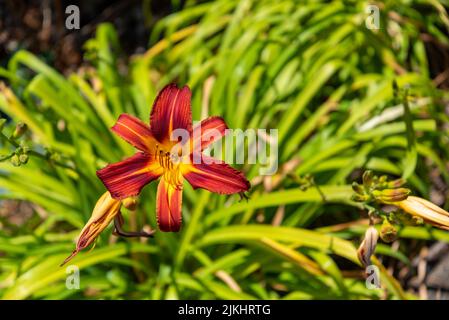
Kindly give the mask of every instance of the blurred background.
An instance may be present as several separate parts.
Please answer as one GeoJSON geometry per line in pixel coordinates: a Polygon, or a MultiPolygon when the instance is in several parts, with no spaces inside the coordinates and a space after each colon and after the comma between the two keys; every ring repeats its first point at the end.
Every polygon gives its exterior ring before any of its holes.
{"type": "MultiPolygon", "coordinates": [[[[391,243],[380,242],[376,250],[382,280],[380,289],[368,289],[356,252],[368,224],[367,211],[351,199],[351,183],[359,180],[366,169],[394,178],[403,176],[413,193],[449,209],[449,22],[447,1],[295,1],[291,0],[137,1],[79,1],[80,29],[66,29],[66,8],[73,2],[4,0],[0,2],[0,111],[6,122],[1,125],[0,156],[0,298],[7,299],[449,299],[449,233],[429,226],[397,226],[398,238],[391,243]],[[73,249],[75,240],[104,189],[94,171],[133,154],[133,148],[109,131],[121,113],[129,113],[147,121],[156,93],[169,82],[191,86],[193,119],[199,120],[211,115],[223,116],[230,128],[279,129],[279,169],[274,176],[259,176],[260,164],[236,166],[251,180],[250,200],[241,202],[238,195],[222,196],[184,186],[183,229],[176,234],[158,232],[153,239],[125,239],[112,236],[112,225],[102,233],[93,250],[84,250],[70,263],[80,269],[80,289],[67,288],[68,270],[58,266],[73,249]],[[412,127],[406,125],[403,102],[396,93],[406,89],[412,127]],[[7,140],[22,122],[29,128],[13,145],[7,140]]],[[[146,226],[156,227],[155,210],[156,182],[143,189],[137,210],[124,211],[127,229],[136,230],[146,226]]],[[[248,150],[257,141],[247,139],[248,150]]]]}

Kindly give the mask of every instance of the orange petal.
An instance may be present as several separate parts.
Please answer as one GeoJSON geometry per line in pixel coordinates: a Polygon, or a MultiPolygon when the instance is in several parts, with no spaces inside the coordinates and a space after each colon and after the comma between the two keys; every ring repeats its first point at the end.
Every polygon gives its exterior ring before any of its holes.
{"type": "Polygon", "coordinates": [[[157,198],[156,209],[158,225],[160,230],[166,232],[176,232],[180,230],[182,219],[181,208],[182,210],[182,185],[175,185],[167,182],[164,176],[160,181],[158,186],[157,193],[157,198]]]}
{"type": "Polygon", "coordinates": [[[144,153],[139,152],[131,157],[123,161],[109,165],[102,169],[97,171],[97,175],[114,198],[119,199],[123,199],[129,197],[138,195],[143,187],[147,184],[156,179],[161,175],[163,170],[158,161],[155,161],[154,156],[144,153]]]}
{"type": "Polygon", "coordinates": [[[139,119],[130,115],[126,114],[121,114],[115,125],[110,129],[121,137],[126,141],[131,144],[138,149],[150,153],[154,148],[156,142],[151,131],[150,127],[139,119]]]}
{"type": "Polygon", "coordinates": [[[245,177],[243,173],[233,168],[224,162],[202,155],[202,160],[200,164],[193,164],[185,165],[183,175],[194,188],[202,188],[216,193],[225,194],[230,194],[247,191],[250,187],[250,183],[245,177]]]}
{"type": "Polygon", "coordinates": [[[186,129],[190,133],[192,124],[191,105],[191,94],[190,89],[185,85],[181,90],[174,84],[170,84],[164,87],[157,97],[154,103],[150,118],[151,129],[154,136],[158,141],[162,143],[170,140],[170,136],[173,130],[178,129],[186,129]]]}

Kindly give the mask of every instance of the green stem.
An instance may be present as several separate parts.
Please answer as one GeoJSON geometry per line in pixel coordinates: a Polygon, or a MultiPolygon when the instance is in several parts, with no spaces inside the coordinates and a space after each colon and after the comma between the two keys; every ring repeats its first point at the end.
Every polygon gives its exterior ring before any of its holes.
{"type": "Polygon", "coordinates": [[[0,157],[0,162],[7,160],[13,157],[14,155],[14,153],[10,153],[12,154],[1,156],[0,157]]]}
{"type": "Polygon", "coordinates": [[[0,137],[1,137],[12,145],[17,148],[21,146],[15,141],[11,138],[7,137],[3,132],[0,132],[0,137]]]}
{"type": "Polygon", "coordinates": [[[210,193],[206,191],[202,191],[202,193],[197,204],[196,205],[188,225],[186,227],[185,231],[181,240],[177,255],[175,258],[175,270],[179,270],[179,269],[182,264],[190,246],[194,235],[198,228],[198,224],[204,212],[204,209],[210,197],[210,193]]]}
{"type": "MultiPolygon", "coordinates": [[[[53,164],[66,169],[72,170],[84,178],[86,178],[84,175],[75,168],[64,163],[59,161],[49,159],[46,155],[33,150],[30,150],[30,151],[26,153],[32,156],[45,160],[52,164],[53,164]]],[[[20,147],[20,144],[15,141],[15,140],[11,138],[6,136],[3,132],[0,132],[0,137],[10,143],[13,147],[18,148],[20,147]]],[[[14,153],[9,156],[10,159],[14,154],[14,153]]],[[[7,158],[9,157],[2,159],[3,160],[9,159],[7,158]]]]}

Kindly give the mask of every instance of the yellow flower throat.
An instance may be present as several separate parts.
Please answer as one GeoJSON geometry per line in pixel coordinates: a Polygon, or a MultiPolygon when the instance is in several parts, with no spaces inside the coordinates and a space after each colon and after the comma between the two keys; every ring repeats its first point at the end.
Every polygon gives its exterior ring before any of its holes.
{"type": "Polygon", "coordinates": [[[164,150],[157,145],[155,155],[156,160],[163,169],[163,176],[165,181],[177,189],[182,189],[182,177],[180,171],[180,164],[174,160],[177,160],[171,153],[164,150]]]}

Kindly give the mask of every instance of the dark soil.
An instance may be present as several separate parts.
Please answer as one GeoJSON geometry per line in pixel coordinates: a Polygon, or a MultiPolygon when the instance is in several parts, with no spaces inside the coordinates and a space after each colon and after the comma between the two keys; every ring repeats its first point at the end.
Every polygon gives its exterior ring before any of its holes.
{"type": "Polygon", "coordinates": [[[20,49],[26,49],[38,55],[61,72],[66,73],[74,70],[82,63],[83,53],[82,47],[85,41],[94,35],[96,28],[100,23],[107,22],[113,23],[118,31],[122,48],[127,55],[143,51],[148,47],[148,41],[151,28],[158,19],[177,9],[172,7],[171,1],[142,1],[136,0],[122,1],[94,0],[82,1],[50,0],[37,1],[33,0],[0,0],[0,65],[4,66],[13,53],[20,49]],[[80,11],[80,30],[68,30],[64,24],[71,13],[66,14],[66,7],[72,4],[77,5],[80,11]]]}

